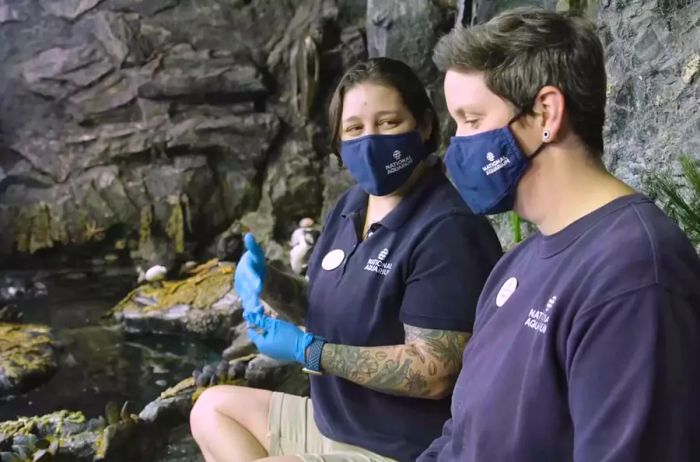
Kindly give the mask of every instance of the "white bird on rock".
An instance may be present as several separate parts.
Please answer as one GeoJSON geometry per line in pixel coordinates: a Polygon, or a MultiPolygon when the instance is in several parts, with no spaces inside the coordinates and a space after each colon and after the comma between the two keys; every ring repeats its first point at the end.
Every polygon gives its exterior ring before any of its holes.
{"type": "Polygon", "coordinates": [[[154,283],[155,282],[159,282],[165,279],[167,272],[167,268],[161,265],[154,265],[144,272],[140,266],[137,267],[138,279],[137,283],[140,284],[144,282],[154,283]]]}

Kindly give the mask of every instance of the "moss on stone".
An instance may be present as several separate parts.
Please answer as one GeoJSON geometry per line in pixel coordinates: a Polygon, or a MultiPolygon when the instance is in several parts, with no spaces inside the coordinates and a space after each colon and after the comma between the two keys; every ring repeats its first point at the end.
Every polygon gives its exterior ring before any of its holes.
{"type": "Polygon", "coordinates": [[[32,216],[31,235],[29,245],[29,253],[33,254],[37,251],[45,248],[49,248],[53,247],[53,241],[51,235],[51,221],[47,204],[43,203],[33,205],[32,216]]]}
{"type": "Polygon", "coordinates": [[[19,252],[25,253],[29,251],[29,244],[31,236],[31,215],[29,209],[22,207],[19,211],[15,228],[15,237],[16,247],[19,252]]]}
{"type": "Polygon", "coordinates": [[[105,433],[104,431],[98,434],[94,444],[95,450],[95,458],[98,460],[104,458],[106,452],[105,433]]]}
{"type": "Polygon", "coordinates": [[[196,387],[194,378],[190,377],[183,380],[169,388],[165,390],[160,394],[158,399],[166,399],[174,397],[190,388],[196,387]]]}
{"type": "Polygon", "coordinates": [[[29,375],[40,375],[52,373],[57,366],[54,351],[54,344],[48,327],[39,325],[0,323],[0,388],[13,389],[20,385],[25,377],[29,375]]]}
{"type": "Polygon", "coordinates": [[[42,249],[53,247],[55,240],[53,236],[62,237],[61,228],[53,230],[54,224],[51,211],[48,205],[43,202],[39,202],[30,206],[21,208],[18,215],[17,223],[15,229],[15,237],[16,247],[18,251],[32,254],[42,249]]]}
{"type": "Polygon", "coordinates": [[[182,204],[178,196],[171,196],[168,201],[172,207],[166,230],[167,234],[173,242],[177,253],[183,253],[185,245],[185,222],[183,208],[182,204]]]}
{"type": "Polygon", "coordinates": [[[50,225],[50,234],[51,238],[54,243],[59,243],[66,245],[70,243],[69,236],[64,222],[63,215],[59,207],[50,207],[49,213],[50,225]]]}
{"type": "Polygon", "coordinates": [[[106,427],[98,434],[94,444],[95,452],[94,461],[109,459],[116,459],[114,452],[125,445],[132,437],[137,429],[138,423],[138,417],[131,415],[126,418],[106,427]]]}
{"type": "Polygon", "coordinates": [[[158,284],[150,284],[139,287],[130,293],[112,311],[116,313],[126,310],[151,311],[158,311],[170,308],[177,305],[187,305],[197,309],[207,309],[226,295],[233,288],[233,266],[213,260],[192,270],[192,276],[186,279],[177,281],[164,281],[158,284]],[[145,297],[156,301],[153,305],[143,306],[136,301],[136,297],[145,297]]]}
{"type": "Polygon", "coordinates": [[[185,215],[185,222],[187,227],[187,231],[191,233],[193,232],[192,217],[190,202],[188,194],[182,194],[180,197],[181,202],[185,215]]]}
{"type": "MultiPolygon", "coordinates": [[[[41,416],[21,417],[15,420],[11,421],[0,422],[0,436],[10,436],[25,435],[41,433],[39,430],[53,429],[54,436],[58,437],[63,436],[63,428],[66,423],[77,424],[84,424],[87,420],[83,413],[79,411],[60,410],[52,413],[41,416]]],[[[43,434],[40,436],[48,436],[43,434]]]]}
{"type": "Polygon", "coordinates": [[[139,248],[146,246],[151,240],[151,229],[153,217],[151,205],[147,205],[142,208],[140,214],[139,239],[139,248]]]}
{"type": "Polygon", "coordinates": [[[54,247],[58,242],[65,245],[73,242],[82,242],[82,236],[77,236],[75,240],[71,238],[59,207],[54,207],[42,201],[25,207],[20,208],[15,227],[15,239],[16,247],[19,252],[33,254],[40,250],[54,247]]]}

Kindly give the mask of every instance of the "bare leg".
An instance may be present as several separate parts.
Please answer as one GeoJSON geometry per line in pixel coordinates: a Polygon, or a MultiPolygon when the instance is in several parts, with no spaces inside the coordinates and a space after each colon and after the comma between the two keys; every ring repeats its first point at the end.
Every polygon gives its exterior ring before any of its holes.
{"type": "Polygon", "coordinates": [[[261,459],[259,459],[254,462],[301,462],[300,458],[296,456],[277,456],[273,457],[269,457],[261,459]]]}
{"type": "Polygon", "coordinates": [[[248,462],[267,457],[269,449],[269,408],[271,395],[270,391],[234,386],[223,385],[213,387],[207,390],[199,397],[190,414],[190,424],[192,434],[207,462],[248,462]]]}

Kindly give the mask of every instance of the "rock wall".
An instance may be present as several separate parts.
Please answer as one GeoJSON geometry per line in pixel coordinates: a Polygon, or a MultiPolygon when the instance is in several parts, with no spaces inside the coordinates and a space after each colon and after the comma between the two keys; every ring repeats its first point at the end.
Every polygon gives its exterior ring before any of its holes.
{"type": "MultiPolygon", "coordinates": [[[[410,0],[399,2],[365,0],[0,0],[0,266],[43,265],[83,259],[128,262],[131,258],[148,262],[188,258],[208,247],[220,233],[252,227],[277,257],[292,228],[302,216],[320,218],[351,180],[328,150],[324,114],[331,90],[344,69],[367,56],[390,56],[405,60],[419,72],[441,112],[445,141],[450,131],[441,90],[441,78],[431,62],[431,47],[455,23],[481,23],[504,8],[528,4],[563,9],[574,6],[598,21],[606,50],[609,79],[608,123],[606,127],[607,160],[612,170],[637,187],[646,172],[670,165],[682,153],[700,156],[699,76],[700,70],[700,6],[697,0],[611,0],[567,1],[545,0],[410,0]]],[[[505,244],[512,238],[505,220],[497,220],[505,244]]]]}
{"type": "Polygon", "coordinates": [[[322,209],[324,182],[321,175],[328,161],[328,149],[323,146],[322,110],[329,90],[342,69],[366,56],[362,24],[365,7],[362,2],[319,0],[200,0],[0,0],[0,265],[41,264],[86,258],[93,260],[109,255],[109,261],[127,261],[131,258],[154,261],[188,257],[244,215],[258,211],[270,221],[267,238],[285,239],[296,221],[305,216],[318,217],[322,209]]]}
{"type": "Polygon", "coordinates": [[[624,180],[636,187],[642,187],[647,173],[669,168],[679,173],[678,156],[685,154],[700,159],[700,2],[696,0],[640,0],[614,1],[608,0],[602,2],[598,17],[601,38],[605,46],[608,83],[607,123],[605,130],[606,154],[609,167],[624,180]]]}

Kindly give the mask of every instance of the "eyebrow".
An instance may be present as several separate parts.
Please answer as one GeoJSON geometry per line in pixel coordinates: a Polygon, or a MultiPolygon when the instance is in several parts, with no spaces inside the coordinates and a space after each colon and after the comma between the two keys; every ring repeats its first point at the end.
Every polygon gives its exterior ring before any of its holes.
{"type": "Polygon", "coordinates": [[[398,111],[381,111],[377,113],[377,116],[383,116],[392,115],[396,116],[400,114],[398,111]]]}
{"type": "MultiPolygon", "coordinates": [[[[377,113],[376,112],[376,117],[391,116],[396,116],[400,115],[400,111],[381,111],[377,113]]],[[[342,120],[342,123],[349,123],[357,120],[361,120],[360,117],[356,116],[351,116],[347,118],[342,120]]]]}
{"type": "Polygon", "coordinates": [[[469,106],[462,106],[464,107],[460,107],[456,108],[455,113],[462,115],[484,116],[485,114],[484,112],[475,110],[473,109],[469,106]]]}

